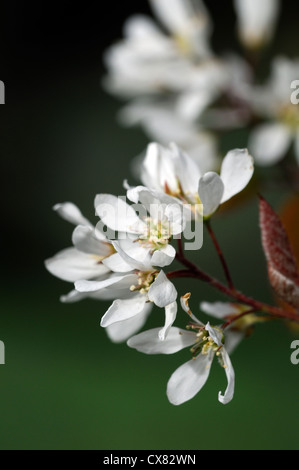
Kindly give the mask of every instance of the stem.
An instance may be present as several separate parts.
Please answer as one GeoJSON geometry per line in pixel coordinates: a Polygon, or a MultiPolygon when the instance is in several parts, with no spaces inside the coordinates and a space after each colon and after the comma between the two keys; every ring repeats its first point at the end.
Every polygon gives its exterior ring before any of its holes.
{"type": "MultiPolygon", "coordinates": [[[[219,281],[203,271],[191,263],[194,267],[192,269],[180,270],[171,272],[167,274],[168,278],[179,278],[177,277],[192,278],[199,279],[210,284],[210,285],[226,295],[227,296],[232,298],[237,301],[249,306],[256,311],[261,311],[270,314],[275,317],[288,319],[292,321],[299,322],[299,315],[283,309],[281,308],[272,306],[254,299],[245,295],[241,292],[233,288],[228,287],[219,281]]],[[[188,260],[184,259],[184,264],[189,264],[188,260]]]]}
{"type": "Polygon", "coordinates": [[[221,263],[230,289],[234,289],[234,286],[230,272],[222,251],[215,234],[211,226],[210,220],[206,220],[206,226],[211,239],[215,247],[221,263]]]}
{"type": "Polygon", "coordinates": [[[224,329],[230,325],[232,323],[238,320],[244,316],[248,315],[249,314],[254,313],[257,311],[253,308],[248,310],[247,310],[241,313],[240,314],[233,317],[228,320],[222,325],[222,329],[224,329]]]}

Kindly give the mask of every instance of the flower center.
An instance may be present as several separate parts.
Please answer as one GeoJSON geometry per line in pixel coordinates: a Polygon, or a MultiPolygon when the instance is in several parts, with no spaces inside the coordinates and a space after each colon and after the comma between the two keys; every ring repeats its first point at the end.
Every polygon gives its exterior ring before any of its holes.
{"type": "Polygon", "coordinates": [[[138,281],[137,285],[133,285],[130,287],[130,291],[133,292],[138,291],[142,294],[146,294],[149,290],[150,287],[155,280],[159,272],[157,271],[150,271],[146,272],[140,271],[138,273],[138,281]]]}
{"type": "Polygon", "coordinates": [[[168,220],[158,220],[149,217],[145,219],[146,225],[145,229],[138,239],[138,243],[146,248],[150,248],[152,252],[160,249],[166,246],[171,238],[170,224],[168,220]]]}
{"type": "Polygon", "coordinates": [[[297,105],[289,104],[289,105],[282,107],[279,112],[279,117],[283,123],[289,127],[293,130],[296,130],[299,126],[299,108],[297,105]]]}
{"type": "Polygon", "coordinates": [[[210,335],[210,333],[202,326],[190,323],[187,327],[187,329],[191,329],[197,331],[195,344],[193,346],[190,350],[194,359],[196,359],[200,353],[201,354],[206,355],[210,353],[215,353],[221,361],[221,353],[220,351],[222,347],[217,344],[210,335]]]}

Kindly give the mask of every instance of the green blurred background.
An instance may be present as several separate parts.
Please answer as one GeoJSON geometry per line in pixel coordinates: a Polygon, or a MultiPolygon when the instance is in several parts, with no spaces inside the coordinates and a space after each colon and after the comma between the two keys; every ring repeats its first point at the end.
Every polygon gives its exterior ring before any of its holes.
{"type": "MultiPolygon", "coordinates": [[[[299,337],[279,321],[257,326],[253,335],[241,344],[232,358],[236,373],[236,391],[234,400],[225,407],[218,402],[216,394],[226,386],[224,372],[215,362],[209,381],[197,397],[178,408],[168,404],[165,392],[168,378],[181,363],[189,358],[187,350],[172,356],[145,356],[122,345],[113,345],[98,324],[109,303],[86,301],[71,305],[60,304],[59,296],[69,291],[70,285],[51,276],[44,268],[44,260],[70,244],[72,226],[57,217],[51,208],[56,202],[72,201],[80,207],[85,215],[94,221],[93,198],[99,192],[123,194],[122,183],[125,178],[134,181],[130,174],[130,161],[146,147],[147,139],[141,130],[123,130],[116,121],[116,114],[122,103],[104,92],[99,84],[103,75],[102,52],[120,36],[124,19],[134,12],[149,12],[147,2],[124,2],[116,7],[90,2],[75,8],[71,1],[37,4],[30,2],[11,2],[5,5],[0,50],[1,77],[6,86],[6,105],[1,107],[1,130],[0,149],[1,159],[2,221],[1,227],[2,255],[0,335],[6,346],[6,364],[0,367],[0,449],[169,449],[298,449],[298,367],[290,363],[291,341],[299,337]]],[[[247,294],[269,302],[273,301],[267,280],[265,263],[260,241],[257,198],[253,197],[243,205],[217,217],[214,226],[230,265],[237,286],[247,294]]],[[[278,35],[265,57],[265,64],[274,52],[297,55],[296,2],[284,2],[278,35]]],[[[217,26],[213,38],[216,50],[222,52],[231,46],[235,47],[234,20],[231,2],[207,2],[217,26]]],[[[200,282],[177,282],[179,295],[192,290],[191,306],[196,312],[200,300],[225,300],[200,282]]],[[[222,279],[219,261],[209,241],[205,236],[204,247],[195,257],[202,267],[222,279]]],[[[223,150],[246,145],[245,135],[241,133],[223,143],[223,150]]],[[[266,196],[277,208],[288,194],[267,192],[266,196]]],[[[161,311],[155,309],[147,326],[161,326],[161,311]]],[[[184,327],[184,316],[180,313],[179,322],[184,327]]]]}

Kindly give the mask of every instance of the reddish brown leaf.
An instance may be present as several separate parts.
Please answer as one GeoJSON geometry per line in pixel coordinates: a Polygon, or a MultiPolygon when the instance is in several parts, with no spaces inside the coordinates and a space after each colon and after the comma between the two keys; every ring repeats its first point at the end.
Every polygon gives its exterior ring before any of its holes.
{"type": "Polygon", "coordinates": [[[285,229],[279,217],[265,199],[260,198],[260,224],[262,235],[262,242],[268,265],[268,273],[270,282],[277,295],[286,302],[295,307],[299,307],[299,273],[297,265],[289,239],[285,229]]]}

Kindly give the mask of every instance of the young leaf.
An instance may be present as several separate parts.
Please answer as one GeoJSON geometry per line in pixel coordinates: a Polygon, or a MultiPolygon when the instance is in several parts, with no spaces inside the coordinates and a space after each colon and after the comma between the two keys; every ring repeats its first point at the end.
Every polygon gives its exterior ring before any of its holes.
{"type": "Polygon", "coordinates": [[[268,273],[270,282],[277,295],[289,304],[296,308],[299,308],[299,273],[297,265],[288,236],[280,219],[273,209],[265,199],[260,196],[260,224],[262,235],[262,243],[268,266],[268,273]]]}

